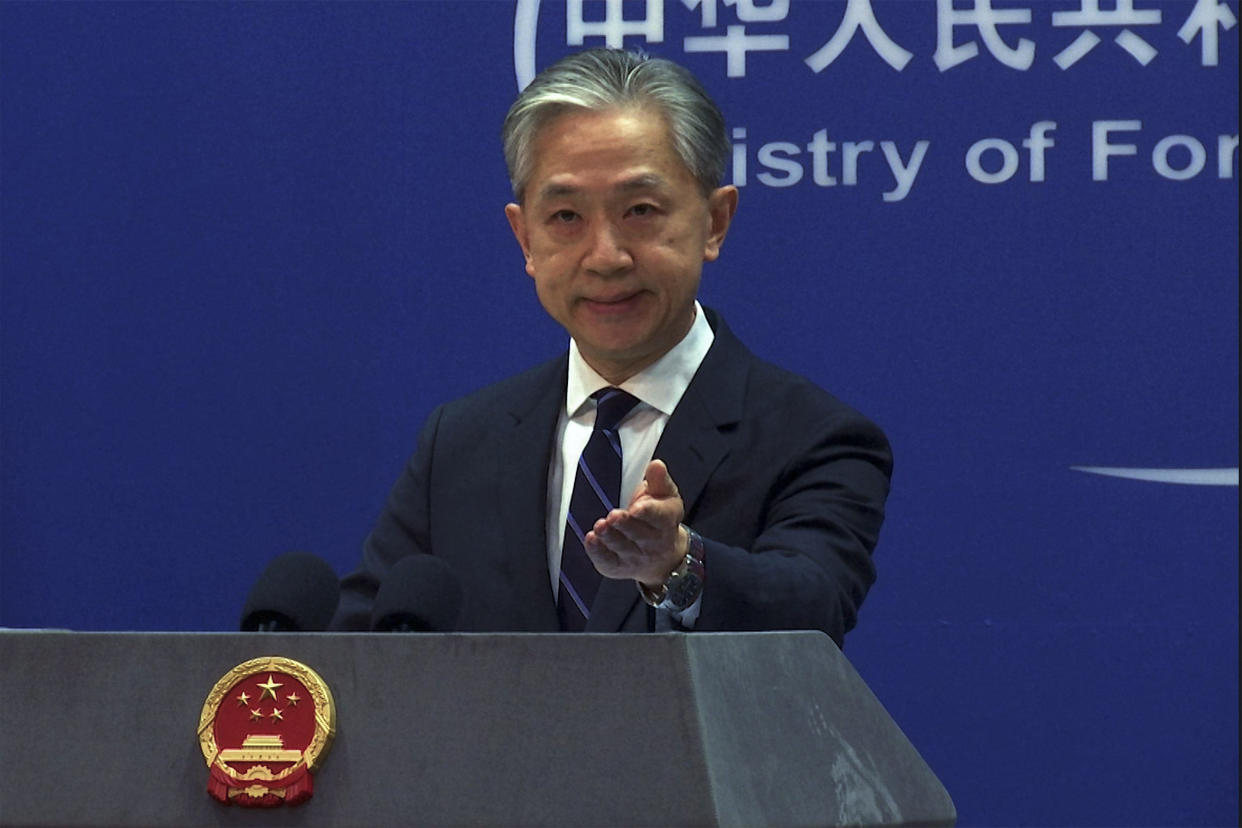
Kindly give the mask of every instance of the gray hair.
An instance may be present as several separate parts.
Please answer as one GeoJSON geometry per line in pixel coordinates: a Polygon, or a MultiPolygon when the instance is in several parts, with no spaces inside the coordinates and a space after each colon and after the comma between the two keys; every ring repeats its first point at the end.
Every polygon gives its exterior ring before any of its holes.
{"type": "Polygon", "coordinates": [[[514,102],[505,118],[502,130],[504,153],[514,193],[520,203],[532,169],[531,147],[539,130],[554,118],[572,109],[596,111],[623,106],[652,106],[668,121],[674,150],[707,195],[721,184],[730,147],[722,113],[690,71],[671,61],[620,49],[594,48],[567,56],[538,74],[514,102]]]}

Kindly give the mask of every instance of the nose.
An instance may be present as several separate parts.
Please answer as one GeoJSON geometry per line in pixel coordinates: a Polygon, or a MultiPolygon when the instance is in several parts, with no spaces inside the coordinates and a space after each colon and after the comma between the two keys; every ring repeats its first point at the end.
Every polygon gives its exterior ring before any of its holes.
{"type": "Polygon", "coordinates": [[[588,247],[583,263],[585,268],[600,275],[610,275],[627,270],[632,266],[633,260],[627,244],[618,228],[612,222],[598,222],[591,230],[588,240],[588,247]]]}

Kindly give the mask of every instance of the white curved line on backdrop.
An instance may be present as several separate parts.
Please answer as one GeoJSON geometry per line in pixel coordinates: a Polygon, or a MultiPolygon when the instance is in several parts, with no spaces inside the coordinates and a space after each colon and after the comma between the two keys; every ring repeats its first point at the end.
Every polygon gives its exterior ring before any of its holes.
{"type": "Polygon", "coordinates": [[[525,88],[535,77],[536,55],[536,40],[538,16],[540,0],[518,0],[515,11],[514,26],[514,67],[519,93],[525,88]]]}
{"type": "Polygon", "coordinates": [[[1081,466],[1070,466],[1071,469],[1087,473],[1142,481],[1187,485],[1239,487],[1239,468],[1144,468],[1081,466]]]}

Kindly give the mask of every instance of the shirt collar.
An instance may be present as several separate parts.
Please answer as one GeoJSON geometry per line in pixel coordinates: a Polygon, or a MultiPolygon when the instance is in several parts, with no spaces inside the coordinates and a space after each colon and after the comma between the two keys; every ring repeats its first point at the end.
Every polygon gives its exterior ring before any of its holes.
{"type": "MultiPolygon", "coordinates": [[[[714,341],[714,334],[698,301],[694,305],[695,317],[689,332],[677,344],[654,363],[623,382],[619,387],[667,416],[672,414],[714,341]]],[[[566,404],[567,415],[571,418],[583,410],[592,394],[611,384],[590,367],[581,355],[576,343],[571,338],[569,346],[569,359],[566,404]]]]}

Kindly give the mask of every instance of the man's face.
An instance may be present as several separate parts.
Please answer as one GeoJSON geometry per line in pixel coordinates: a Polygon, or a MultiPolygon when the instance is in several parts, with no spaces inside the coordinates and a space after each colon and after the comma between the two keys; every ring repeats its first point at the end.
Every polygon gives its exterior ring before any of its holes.
{"type": "Polygon", "coordinates": [[[648,109],[627,108],[593,112],[574,112],[557,117],[538,132],[532,148],[534,161],[522,205],[508,204],[505,212],[525,256],[527,273],[534,279],[541,304],[571,334],[587,363],[612,383],[618,383],[656,361],[689,331],[703,262],[716,259],[737,203],[737,189],[723,186],[707,197],[675,152],[663,117],[648,109]]]}

